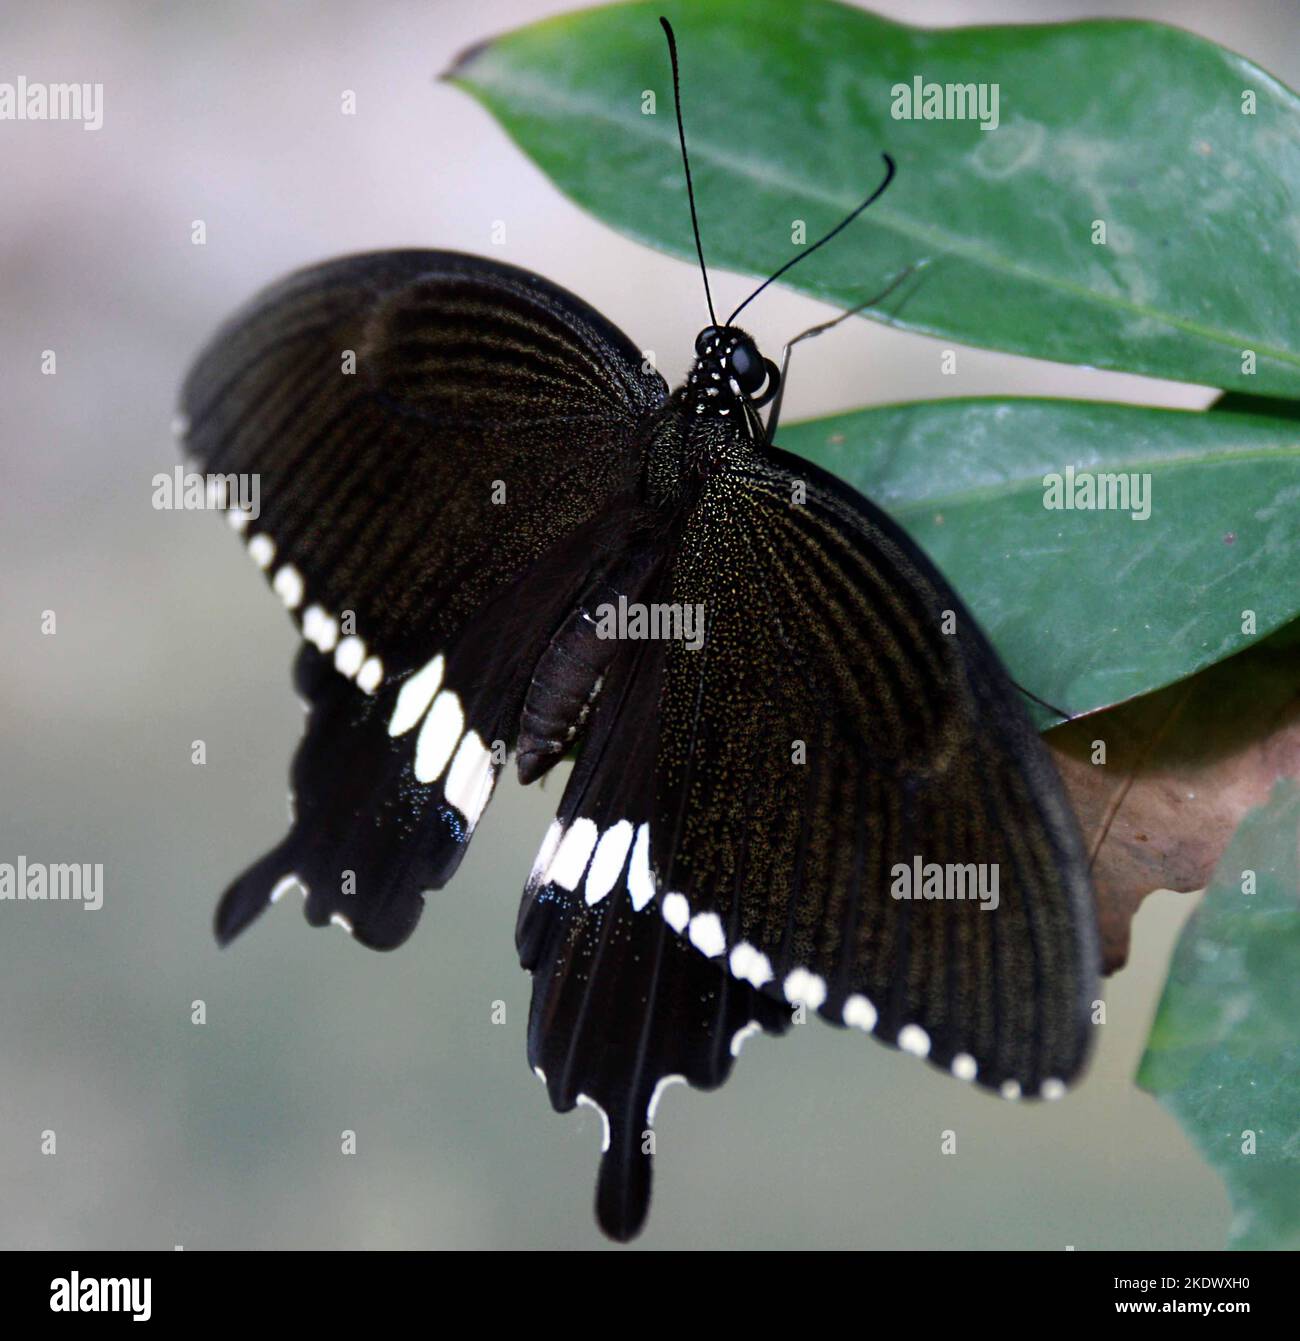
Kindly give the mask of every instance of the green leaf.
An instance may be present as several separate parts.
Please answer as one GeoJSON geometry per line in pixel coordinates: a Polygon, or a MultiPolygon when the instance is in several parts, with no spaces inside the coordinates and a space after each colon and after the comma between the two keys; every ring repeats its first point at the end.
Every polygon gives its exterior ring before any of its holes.
{"type": "MultiPolygon", "coordinates": [[[[991,637],[1016,681],[1046,701],[1078,714],[1155,689],[1213,664],[1300,615],[1300,421],[1250,414],[1182,412],[1093,402],[1042,400],[958,399],[884,407],[786,426],[778,434],[782,444],[847,480],[895,517],[938,564],[991,637]],[[1048,510],[1043,478],[1071,465],[1080,471],[1149,475],[1150,517],[1140,521],[1121,511],[1048,510]],[[1243,632],[1243,610],[1255,611],[1255,633],[1243,632]]],[[[1039,711],[1040,725],[1056,720],[1039,711]]]]}
{"type": "Polygon", "coordinates": [[[447,76],[476,96],[565,193],[616,228],[681,257],[694,256],[660,12],[674,20],[681,48],[684,110],[706,257],[710,264],[766,276],[792,255],[794,221],[804,220],[809,243],[861,202],[882,177],[882,150],[896,158],[899,176],[885,196],[829,246],[788,276],[792,286],[846,308],[865,301],[910,262],[931,261],[872,317],[914,330],[1017,353],[1281,396],[1300,397],[1300,226],[1300,97],[1246,59],[1184,31],[1147,22],[1094,21],[1046,26],[918,30],[824,0],[730,0],[664,5],[656,1],[567,14],[511,33],[467,52],[447,76]],[[998,85],[998,126],[985,132],[978,120],[894,119],[894,86],[925,83],[998,85]],[[1097,220],[1106,224],[1107,244],[1093,245],[1097,220]],[[1255,353],[1256,373],[1242,370],[1245,350],[1255,353]],[[1254,115],[1243,114],[1244,93],[1255,95],[1254,115]],[[646,92],[655,94],[655,114],[642,112],[646,92]]]}
{"type": "Polygon", "coordinates": [[[1203,901],[1182,933],[1137,1080],[1175,1116],[1226,1184],[1234,1211],[1228,1246],[1243,1248],[1300,1248],[1300,972],[1300,915],[1297,835],[1300,830],[1300,786],[1280,783],[1269,803],[1243,820],[1203,901]],[[1256,892],[1243,894],[1245,872],[1255,872],[1256,892]],[[1248,1133],[1254,1133],[1254,1153],[1245,1153],[1248,1133]]]}

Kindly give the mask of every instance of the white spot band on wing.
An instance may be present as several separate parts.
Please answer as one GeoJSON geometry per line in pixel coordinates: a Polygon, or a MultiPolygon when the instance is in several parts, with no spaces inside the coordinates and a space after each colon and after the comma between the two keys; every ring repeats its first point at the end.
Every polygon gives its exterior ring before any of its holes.
{"type": "Polygon", "coordinates": [[[551,863],[547,875],[548,880],[569,891],[574,890],[582,878],[597,840],[598,832],[595,824],[590,818],[580,817],[574,821],[565,834],[551,863]]]}
{"type": "Polygon", "coordinates": [[[619,879],[633,836],[633,828],[628,820],[620,820],[600,836],[587,876],[584,896],[587,905],[594,905],[607,896],[619,879]]]}
{"type": "Polygon", "coordinates": [[[639,826],[629,868],[628,883],[629,894],[634,910],[641,912],[654,897],[655,883],[650,865],[649,848],[649,823],[644,823],[639,826]]]}
{"type": "Polygon", "coordinates": [[[464,730],[464,718],[459,698],[453,691],[443,690],[436,698],[421,728],[417,743],[414,770],[416,780],[422,783],[431,783],[440,776],[464,730]]]}
{"type": "Polygon", "coordinates": [[[388,728],[389,737],[397,737],[414,727],[421,719],[441,686],[444,668],[444,658],[440,653],[402,684],[388,728]]]}
{"type": "Polygon", "coordinates": [[[461,811],[471,829],[476,825],[491,794],[493,782],[491,754],[475,731],[470,730],[464,737],[449,770],[445,791],[447,801],[461,811]]]}

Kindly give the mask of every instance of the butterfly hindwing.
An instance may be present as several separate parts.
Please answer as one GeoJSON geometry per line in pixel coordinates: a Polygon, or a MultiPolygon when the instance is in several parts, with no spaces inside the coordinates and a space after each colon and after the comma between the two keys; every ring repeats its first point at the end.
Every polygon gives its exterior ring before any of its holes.
{"type": "Polygon", "coordinates": [[[217,921],[223,940],[242,928],[291,874],[308,889],[311,921],[344,920],[364,942],[383,949],[401,942],[415,925],[423,889],[440,887],[454,870],[512,739],[529,673],[583,575],[580,563],[619,529],[611,505],[641,474],[644,425],[667,391],[626,337],[578,299],[529,272],[456,253],[409,251],[356,256],[307,269],[268,289],[228,322],[196,362],[181,396],[188,452],[235,497],[238,476],[258,478],[259,515],[231,509],[229,519],[299,625],[306,644],[296,677],[310,716],[294,770],[297,818],[288,839],[229,889],[217,921]]]}
{"type": "Polygon", "coordinates": [[[789,1009],[727,974],[679,938],[658,914],[648,856],[649,821],[653,806],[653,774],[640,763],[653,758],[659,725],[655,708],[665,650],[661,642],[625,646],[612,667],[594,707],[555,822],[547,836],[521,905],[517,933],[521,962],[534,976],[528,1040],[529,1061],[546,1083],[553,1106],[562,1113],[583,1102],[600,1110],[606,1129],[596,1196],[596,1217],[606,1233],[622,1242],[639,1232],[649,1206],[654,1110],[664,1087],[676,1080],[707,1090],[724,1083],[744,1037],[755,1029],[777,1034],[789,1027],[789,1009]]]}
{"type": "Polygon", "coordinates": [[[671,644],[664,673],[651,856],[664,919],[702,954],[771,995],[807,1005],[1007,1095],[1053,1095],[1082,1068],[1099,955],[1086,858],[1055,772],[996,657],[950,587],[901,530],[856,492],[800,459],[769,449],[707,479],[686,527],[672,581],[672,600],[702,605],[707,633],[702,649],[671,644]],[[921,880],[910,899],[913,877],[938,868],[940,882],[921,880]],[[925,897],[948,888],[968,897],[925,897]]]}
{"type": "Polygon", "coordinates": [[[219,905],[216,924],[219,941],[229,942],[292,880],[306,896],[306,919],[319,927],[334,921],[372,949],[393,949],[411,935],[423,907],[422,892],[443,887],[454,874],[508,756],[539,643],[569,610],[592,547],[619,521],[616,513],[579,528],[490,601],[449,646],[414,672],[396,677],[368,695],[338,673],[330,658],[310,643],[301,647],[295,667],[295,685],[308,711],[307,726],[292,766],[292,828],[283,843],[232,884],[219,905]]]}

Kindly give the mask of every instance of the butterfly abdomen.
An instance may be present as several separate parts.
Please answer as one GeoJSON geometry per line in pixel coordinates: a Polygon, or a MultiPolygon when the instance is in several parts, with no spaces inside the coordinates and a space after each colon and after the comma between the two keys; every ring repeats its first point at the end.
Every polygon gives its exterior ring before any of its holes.
{"type": "Polygon", "coordinates": [[[518,777],[526,785],[540,777],[564,755],[583,725],[601,687],[604,675],[620,646],[616,623],[609,614],[644,594],[659,558],[654,549],[646,549],[597,573],[553,635],[536,666],[521,713],[517,752],[518,777]]]}

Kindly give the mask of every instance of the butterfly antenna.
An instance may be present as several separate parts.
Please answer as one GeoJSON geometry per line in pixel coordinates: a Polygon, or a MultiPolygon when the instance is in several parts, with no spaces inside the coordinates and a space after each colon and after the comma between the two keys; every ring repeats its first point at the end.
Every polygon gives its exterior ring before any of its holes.
{"type": "Polygon", "coordinates": [[[660,21],[667,38],[672,69],[676,117],[695,242],[705,289],[711,324],[717,325],[703,252],[683,123],[680,92],[680,81],[678,55],[674,32],[667,18],[661,16],[660,21]]]}
{"type": "Polygon", "coordinates": [[[727,325],[732,325],[739,313],[771,284],[836,236],[851,223],[867,208],[885,192],[895,175],[896,167],[894,160],[888,153],[881,153],[886,166],[886,174],[883,180],[864,201],[839,223],[810,247],[799,252],[782,266],[747,297],[728,318],[727,325]]]}

